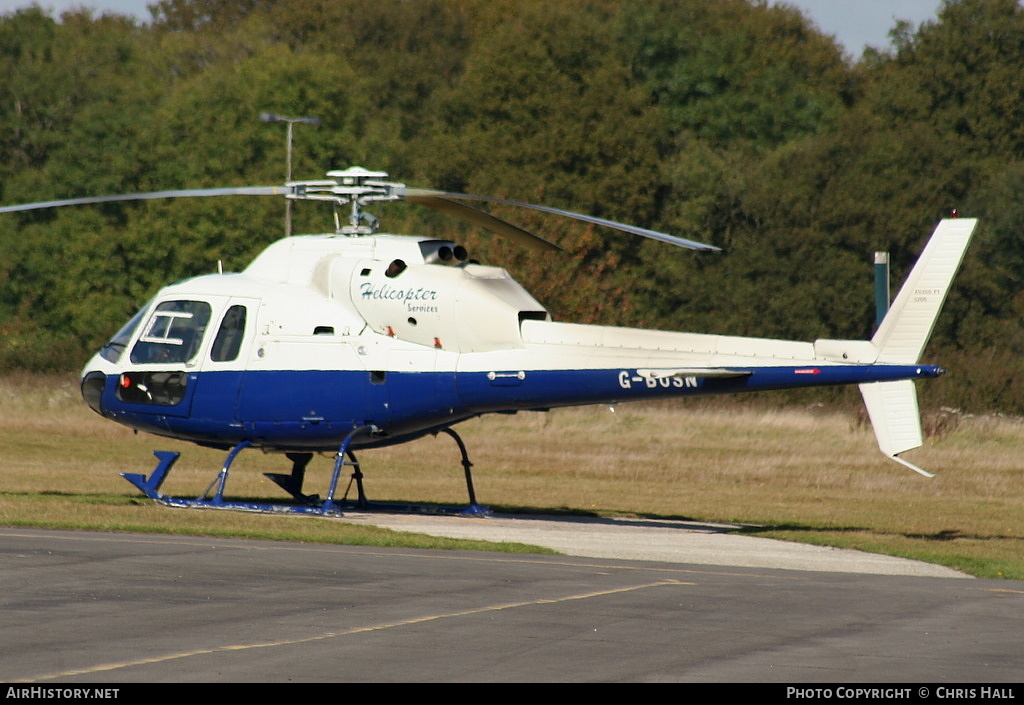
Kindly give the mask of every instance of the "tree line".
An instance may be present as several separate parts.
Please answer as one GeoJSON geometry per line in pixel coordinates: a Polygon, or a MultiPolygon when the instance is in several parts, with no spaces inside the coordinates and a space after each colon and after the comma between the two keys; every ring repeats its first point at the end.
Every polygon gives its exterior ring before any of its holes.
{"type": "MultiPolygon", "coordinates": [[[[541,215],[498,213],[561,244],[566,255],[541,259],[402,203],[382,212],[387,230],[460,238],[484,261],[505,266],[561,320],[794,339],[870,337],[874,317],[872,255],[888,250],[896,287],[938,219],[955,210],[982,222],[926,355],[953,373],[923,388],[926,404],[1023,413],[1024,252],[1020,232],[1024,214],[1024,9],[1017,0],[945,0],[934,22],[894,25],[889,46],[869,50],[856,61],[792,7],[751,0],[561,0],[160,0],[147,22],[84,10],[55,17],[36,7],[0,16],[0,204],[138,191],[279,183],[285,179],[283,126],[259,121],[260,112],[318,117],[320,124],[295,126],[292,175],[319,179],[326,170],[360,164],[412,185],[492,195],[553,206],[636,224],[719,246],[722,254],[696,254],[541,215]]],[[[229,198],[107,204],[0,216],[0,362],[4,369],[74,369],[163,283],[217,269],[241,270],[255,253],[283,234],[283,205],[277,200],[229,198]]],[[[331,219],[315,203],[294,207],[296,232],[324,232],[331,219]]]]}

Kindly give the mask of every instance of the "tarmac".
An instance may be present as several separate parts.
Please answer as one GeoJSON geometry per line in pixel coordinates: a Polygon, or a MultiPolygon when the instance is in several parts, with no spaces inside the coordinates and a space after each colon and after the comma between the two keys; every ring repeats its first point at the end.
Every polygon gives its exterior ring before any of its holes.
{"type": "Polygon", "coordinates": [[[522,516],[518,515],[464,516],[354,512],[348,511],[341,521],[373,525],[399,531],[406,531],[441,537],[518,543],[544,547],[568,556],[756,568],[883,575],[959,578],[971,577],[952,569],[923,562],[870,553],[748,536],[740,533],[741,525],[639,518],[595,518],[571,516],[522,516]]]}
{"type": "MultiPolygon", "coordinates": [[[[792,683],[846,684],[871,683],[982,683],[993,697],[1014,698],[1014,691],[990,686],[1019,683],[1023,660],[1024,584],[1020,581],[919,576],[935,568],[917,563],[737,535],[729,526],[653,520],[517,517],[475,518],[376,514],[328,520],[386,524],[398,528],[499,539],[503,536],[562,546],[572,554],[649,555],[649,560],[309,543],[206,537],[0,528],[1,682],[34,684],[109,684],[121,689],[121,699],[156,683],[472,682],[505,683],[594,682],[763,683],[779,692],[792,683]],[[734,567],[748,562],[775,567],[734,567]]],[[[921,687],[920,700],[944,695],[921,687]]]]}

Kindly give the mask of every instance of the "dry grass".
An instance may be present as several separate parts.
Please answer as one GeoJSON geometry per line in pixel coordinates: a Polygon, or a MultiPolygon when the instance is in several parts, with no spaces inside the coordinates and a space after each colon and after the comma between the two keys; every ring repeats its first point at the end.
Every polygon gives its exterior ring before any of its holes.
{"type": "MultiPolygon", "coordinates": [[[[986,417],[927,420],[945,432],[907,457],[938,476],[926,479],[880,456],[872,433],[856,415],[824,408],[779,410],[742,408],[734,404],[681,404],[595,407],[474,419],[457,427],[470,449],[478,501],[504,510],[557,511],[650,515],[745,523],[762,535],[903,555],[948,565],[982,576],[1024,578],[1024,462],[1019,453],[1024,424],[1019,418],[986,417]]],[[[182,450],[182,458],[163,490],[181,496],[201,494],[220,467],[224,454],[128,431],[93,414],[80,401],[74,379],[10,377],[0,380],[0,441],[4,466],[0,478],[0,524],[73,526],[112,529],[269,535],[308,540],[401,543],[408,537],[349,535],[349,526],[325,520],[164,509],[142,499],[117,473],[150,472],[155,462],[151,450],[182,450]]],[[[410,444],[360,453],[370,499],[465,504],[466,496],[456,445],[443,434],[410,444]]],[[[287,471],[288,462],[280,456],[244,452],[233,468],[228,492],[234,497],[281,498],[281,492],[261,474],[287,471]]],[[[307,491],[323,491],[328,482],[331,459],[316,459],[307,476],[307,491]]]]}

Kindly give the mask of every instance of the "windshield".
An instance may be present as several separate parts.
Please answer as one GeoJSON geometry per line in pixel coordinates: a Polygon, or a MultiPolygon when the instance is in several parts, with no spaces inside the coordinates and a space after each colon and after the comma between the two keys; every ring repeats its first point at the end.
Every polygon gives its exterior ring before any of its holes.
{"type": "Polygon", "coordinates": [[[151,302],[147,302],[110,340],[99,353],[102,357],[112,363],[117,363],[120,359],[128,343],[138,327],[151,302]]]}
{"type": "Polygon", "coordinates": [[[175,300],[160,303],[145,324],[141,336],[133,348],[130,359],[134,363],[181,363],[188,362],[195,358],[200,346],[210,318],[211,308],[209,304],[199,301],[175,300]]]}

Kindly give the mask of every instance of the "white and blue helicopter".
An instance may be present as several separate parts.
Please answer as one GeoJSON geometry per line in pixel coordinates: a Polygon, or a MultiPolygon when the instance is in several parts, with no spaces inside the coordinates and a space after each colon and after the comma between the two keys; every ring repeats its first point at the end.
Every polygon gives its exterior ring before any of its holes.
{"type": "Polygon", "coordinates": [[[150,475],[123,474],[150,499],[173,506],[336,514],[347,506],[368,507],[355,450],[407,442],[442,431],[459,444],[469,495],[469,513],[487,513],[476,501],[466,448],[452,426],[483,414],[594,404],[831,385],[859,385],[882,453],[928,477],[928,473],[898,456],[923,444],[914,380],[939,376],[943,369],[918,362],[974,230],[976,219],[942,219],[872,339],[803,342],[553,322],[547,310],[503,269],[471,262],[462,246],[446,240],[378,233],[377,219],[364,209],[370,204],[401,199],[439,209],[541,251],[558,250],[554,244],[462,201],[480,201],[513,205],[569,217],[700,251],[717,248],[649,230],[552,208],[487,197],[411,188],[384,179],[389,175],[356,167],[328,173],[328,179],[267,187],[170,191],[53,201],[0,208],[4,212],[125,200],[203,196],[284,194],[287,198],[330,201],[335,207],[335,233],[286,237],[268,246],[243,272],[201,275],[163,288],[83,367],[80,389],[87,404],[100,415],[137,430],[229,451],[224,464],[206,492],[196,499],[167,496],[160,489],[180,453],[157,451],[158,464],[150,475]],[[282,453],[292,462],[291,473],[270,475],[293,498],[291,503],[238,502],[224,498],[231,462],[246,447],[282,453]],[[315,453],[333,453],[335,468],[324,496],[304,493],[305,469],[315,453]],[[343,467],[352,465],[359,497],[352,502],[335,496],[343,467]]]}

